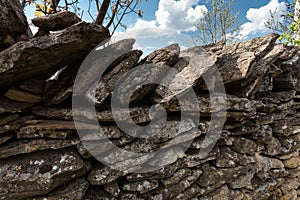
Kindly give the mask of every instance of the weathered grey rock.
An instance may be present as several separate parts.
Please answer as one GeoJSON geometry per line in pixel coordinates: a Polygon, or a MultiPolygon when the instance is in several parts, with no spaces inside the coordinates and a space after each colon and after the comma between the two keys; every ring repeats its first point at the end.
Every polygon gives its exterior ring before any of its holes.
{"type": "Polygon", "coordinates": [[[274,90],[281,91],[290,90],[294,90],[299,91],[299,85],[300,83],[298,78],[300,71],[298,67],[296,66],[298,66],[300,62],[300,58],[299,49],[298,51],[294,56],[293,58],[287,61],[281,63],[281,67],[282,73],[278,75],[278,76],[274,78],[274,84],[273,82],[274,88],[274,90]]]}
{"type": "Polygon", "coordinates": [[[199,177],[202,173],[202,171],[198,169],[194,169],[191,175],[189,175],[178,182],[177,184],[169,186],[170,187],[163,187],[154,191],[151,191],[143,195],[143,199],[154,199],[152,200],[159,199],[172,199],[178,195],[186,189],[190,187],[192,184],[196,182],[199,177]]]}
{"type": "Polygon", "coordinates": [[[85,163],[76,152],[71,149],[64,149],[66,150],[49,151],[45,151],[19,156],[12,157],[7,159],[1,160],[0,167],[0,177],[1,175],[0,184],[0,198],[13,199],[21,199],[28,198],[39,195],[44,195],[46,194],[56,187],[60,185],[84,174],[91,168],[90,163],[85,163]]]}
{"type": "Polygon", "coordinates": [[[33,18],[32,21],[33,24],[41,29],[48,31],[56,31],[64,29],[69,27],[81,21],[81,20],[76,14],[69,11],[63,11],[61,12],[60,12],[53,14],[46,15],[41,17],[33,18]]]}
{"type": "Polygon", "coordinates": [[[126,102],[136,103],[143,99],[147,95],[154,91],[157,85],[152,83],[160,83],[164,77],[168,69],[167,70],[166,66],[172,66],[172,65],[178,57],[180,50],[178,44],[174,44],[155,51],[143,59],[139,64],[135,70],[130,73],[122,83],[116,90],[116,101],[122,105],[126,105],[126,102]],[[145,66],[144,68],[142,67],[139,68],[139,66],[145,66]]]}
{"type": "Polygon", "coordinates": [[[176,161],[176,162],[161,168],[161,169],[153,171],[153,172],[140,173],[136,173],[128,174],[125,179],[131,182],[132,182],[144,180],[150,180],[161,179],[166,178],[171,176],[175,173],[178,168],[182,167],[180,162],[178,161],[176,161]]]}
{"type": "Polygon", "coordinates": [[[196,184],[192,184],[192,185],[182,192],[180,193],[175,197],[174,196],[174,200],[180,200],[186,198],[193,200],[197,200],[198,199],[197,197],[199,193],[200,195],[201,188],[196,184]]]}
{"type": "Polygon", "coordinates": [[[119,186],[118,183],[119,182],[111,182],[113,183],[109,183],[105,185],[104,186],[104,190],[111,194],[112,195],[117,198],[119,195],[121,191],[119,186]]]}
{"type": "MultiPolygon", "coordinates": [[[[74,74],[72,66],[65,71],[64,75],[46,86],[46,90],[53,93],[49,96],[55,107],[45,107],[45,101],[33,108],[18,108],[19,113],[15,114],[7,111],[16,102],[12,101],[3,105],[0,121],[3,133],[0,134],[0,198],[7,199],[51,198],[58,199],[108,199],[137,199],[141,200],[188,199],[194,200],[201,199],[297,199],[300,195],[299,188],[300,164],[299,160],[300,138],[299,123],[300,99],[298,86],[299,72],[298,67],[300,60],[297,48],[274,43],[276,34],[225,47],[212,46],[204,48],[217,56],[221,65],[221,60],[226,61],[223,70],[231,69],[223,75],[229,77],[225,86],[228,93],[223,99],[217,95],[210,98],[202,78],[197,79],[189,88],[195,90],[196,100],[188,99],[180,106],[175,97],[162,103],[157,90],[165,95],[170,93],[159,87],[145,98],[129,108],[130,116],[126,115],[126,108],[118,108],[117,112],[118,118],[114,119],[109,100],[109,92],[103,94],[104,101],[96,107],[96,113],[83,107],[72,112],[70,93],[74,80],[74,74]],[[143,129],[135,133],[153,137],[145,138],[135,138],[119,127],[115,121],[127,123],[129,118],[139,126],[145,126],[152,122],[159,122],[149,130],[143,129]],[[69,171],[64,171],[58,179],[54,180],[51,170],[62,159],[54,157],[61,152],[69,151],[76,154],[76,159],[61,165],[67,167],[69,171]],[[225,124],[221,131],[208,132],[209,128],[213,129],[221,125],[212,126],[212,115],[218,116],[227,111],[225,124]],[[151,105],[159,102],[167,111],[166,124],[161,120],[164,116],[149,112],[151,105]],[[53,181],[46,189],[36,185],[45,182],[27,177],[40,172],[50,175],[44,178],[53,181]],[[88,174],[76,166],[82,162],[81,158],[91,161],[93,168],[88,174]],[[195,124],[195,112],[191,109],[193,104],[198,104],[200,108],[200,122],[195,124]],[[48,158],[47,162],[33,170],[29,162],[39,164],[32,156],[41,159],[48,158]],[[27,175],[22,177],[22,187],[16,188],[16,181],[22,170],[28,170],[27,175]],[[36,120],[22,120],[14,126],[6,126],[34,113],[36,120]],[[1,169],[1,165],[11,159],[12,170],[1,169]],[[68,94],[64,101],[56,101],[54,97],[64,93],[66,90],[68,94]],[[218,139],[212,150],[208,151],[211,139],[218,139]],[[71,143],[75,141],[79,142],[76,132],[77,127],[81,133],[81,143],[71,143]],[[24,197],[18,196],[17,191],[25,191],[31,193],[24,197]],[[74,124],[73,114],[80,117],[76,128],[74,124]],[[83,175],[73,175],[72,169],[78,169],[83,175]],[[28,185],[35,187],[31,192],[28,185]],[[235,66],[229,65],[233,59],[235,66]],[[99,123],[103,132],[100,135],[99,123]],[[82,176],[81,182],[76,176],[82,176]],[[187,147],[187,141],[192,143],[187,147]],[[176,125],[181,120],[182,124],[176,125]]],[[[118,68],[118,64],[127,62],[128,55],[134,52],[130,49],[126,52],[125,46],[131,47],[130,40],[121,42],[120,48],[114,47],[121,54],[106,58],[101,54],[104,63],[100,66],[108,68],[104,73],[110,85],[102,84],[110,90],[120,78],[118,68]]],[[[84,85],[83,97],[87,90],[99,83],[97,79],[97,52],[90,66],[94,69],[85,74],[92,80],[89,85],[84,85]]],[[[179,56],[170,65],[180,73],[189,66],[189,60],[179,56]]],[[[14,86],[16,88],[40,96],[42,92],[29,82],[14,86]]],[[[156,61],[163,59],[165,53],[161,55],[153,54],[156,61]]],[[[39,88],[45,81],[36,82],[39,88]]],[[[194,74],[185,74],[193,80],[194,74]]],[[[177,94],[184,98],[186,92],[177,94]]],[[[99,52],[109,52],[104,48],[99,52]]]]}
{"type": "Polygon", "coordinates": [[[26,124],[26,121],[35,119],[35,117],[33,116],[25,116],[21,117],[14,121],[8,123],[8,124],[1,126],[0,127],[0,134],[12,131],[17,131],[23,126],[26,124]]]}
{"type": "Polygon", "coordinates": [[[0,115],[0,125],[5,125],[9,123],[10,122],[17,120],[19,117],[19,115],[17,114],[3,114],[5,115],[0,115]]]}
{"type": "Polygon", "coordinates": [[[90,184],[95,185],[104,185],[112,182],[116,180],[120,177],[124,175],[124,172],[112,169],[106,166],[97,166],[99,167],[94,167],[88,176],[88,181],[89,179],[90,184]]]}
{"type": "Polygon", "coordinates": [[[131,182],[126,183],[122,186],[123,190],[130,191],[136,192],[134,191],[136,191],[142,194],[148,192],[157,188],[158,186],[158,181],[156,180],[145,180],[143,181],[133,182],[129,183],[131,182]]]}
{"type": "Polygon", "coordinates": [[[33,200],[55,199],[63,200],[76,199],[83,199],[84,196],[88,188],[89,184],[84,178],[79,178],[75,180],[73,180],[65,185],[60,187],[56,189],[52,192],[46,196],[42,197],[33,198],[33,200]]]}
{"type": "Polygon", "coordinates": [[[62,149],[67,147],[74,146],[80,142],[77,138],[72,140],[38,140],[24,141],[20,141],[10,142],[0,147],[0,154],[1,152],[0,159],[1,159],[22,154],[26,154],[38,151],[49,149],[62,149]]]}
{"type": "Polygon", "coordinates": [[[18,113],[27,110],[31,107],[34,106],[30,103],[25,103],[12,101],[4,97],[0,97],[0,114],[5,113],[18,113]]]}
{"type": "Polygon", "coordinates": [[[83,200],[117,200],[117,198],[116,198],[109,193],[104,190],[102,186],[100,187],[99,185],[98,187],[92,186],[94,187],[89,187],[88,192],[87,190],[85,197],[84,195],[83,200]]]}
{"type": "MultiPolygon", "coordinates": [[[[74,109],[73,112],[71,108],[59,108],[39,107],[34,107],[32,111],[35,115],[49,119],[69,120],[73,120],[73,113],[80,117],[80,120],[85,120],[87,121],[92,120],[96,117],[98,121],[103,122],[112,122],[116,121],[129,122],[130,119],[126,112],[129,111],[125,108],[119,108],[116,113],[117,118],[115,119],[113,115],[111,110],[105,110],[94,113],[90,110],[86,109],[74,109]]],[[[135,123],[142,123],[151,121],[151,119],[159,119],[163,114],[159,112],[152,112],[150,118],[149,113],[149,107],[134,107],[129,109],[130,116],[135,123]]]]}
{"type": "Polygon", "coordinates": [[[98,50],[94,50],[89,54],[88,58],[83,62],[76,78],[76,83],[74,86],[74,95],[83,96],[88,92],[91,87],[93,88],[99,81],[104,72],[109,70],[113,67],[118,63],[122,61],[124,55],[125,55],[132,50],[135,39],[125,39],[112,44],[102,49],[98,50]]]}
{"type": "Polygon", "coordinates": [[[12,100],[21,102],[32,103],[38,103],[42,101],[41,96],[29,93],[16,88],[10,88],[5,94],[6,97],[12,100]]]}
{"type": "Polygon", "coordinates": [[[0,88],[7,87],[27,78],[43,75],[50,76],[58,70],[71,63],[79,62],[100,42],[108,38],[109,36],[108,30],[95,24],[89,24],[85,22],[82,22],[56,33],[50,34],[52,35],[32,39],[27,42],[20,42],[0,53],[0,73],[1,79],[0,84],[0,88]]]}
{"type": "Polygon", "coordinates": [[[45,88],[43,96],[43,102],[44,100],[46,106],[50,106],[57,105],[61,103],[70,97],[72,94],[74,82],[75,79],[79,68],[80,67],[79,63],[75,63],[77,64],[72,64],[63,69],[56,79],[52,80],[48,80],[45,85],[45,88]]]}
{"type": "Polygon", "coordinates": [[[35,94],[42,94],[44,90],[45,81],[43,80],[32,79],[28,79],[26,80],[21,84],[20,89],[21,89],[28,92],[35,94]]]}
{"type": "Polygon", "coordinates": [[[0,8],[1,12],[0,17],[0,31],[1,29],[0,38],[0,51],[5,47],[9,47],[7,46],[3,46],[4,41],[3,37],[7,37],[16,38],[21,35],[23,34],[27,35],[28,23],[21,5],[19,1],[17,0],[5,1],[7,0],[1,0],[0,3],[0,8]]]}
{"type": "Polygon", "coordinates": [[[2,144],[10,140],[14,137],[14,133],[12,132],[7,132],[9,133],[4,133],[0,134],[0,144],[2,144]]]}
{"type": "Polygon", "coordinates": [[[173,77],[172,75],[165,80],[169,90],[173,94],[170,94],[161,87],[158,88],[156,92],[163,97],[163,102],[170,100],[174,97],[179,95],[183,93],[187,90],[196,85],[197,81],[199,81],[203,75],[209,71],[215,63],[215,57],[209,55],[205,49],[201,47],[195,47],[185,50],[180,53],[180,56],[188,62],[188,65],[185,67],[177,74],[173,77]]]}
{"type": "Polygon", "coordinates": [[[229,110],[228,112],[232,111],[247,112],[253,112],[255,109],[254,105],[256,101],[251,101],[245,98],[242,98],[230,95],[223,96],[222,94],[213,97],[209,97],[205,95],[197,97],[197,102],[194,102],[194,99],[187,99],[179,103],[179,102],[173,99],[173,100],[163,103],[162,104],[168,111],[177,112],[179,111],[192,112],[193,104],[198,103],[200,113],[205,114],[215,113],[220,111],[229,110]]]}
{"type": "Polygon", "coordinates": [[[202,173],[197,181],[198,184],[203,187],[207,187],[209,186],[214,188],[215,189],[223,185],[224,184],[232,182],[234,180],[241,175],[243,175],[247,172],[249,167],[251,166],[245,167],[239,167],[241,166],[234,168],[224,168],[218,169],[209,165],[208,162],[201,167],[202,173]]]}
{"type": "Polygon", "coordinates": [[[94,89],[90,90],[91,91],[87,94],[89,97],[89,99],[94,99],[94,103],[99,106],[107,97],[111,95],[112,92],[116,85],[117,81],[123,76],[132,68],[136,65],[139,60],[141,55],[142,55],[142,51],[137,50],[129,52],[125,56],[124,54],[124,58],[121,63],[118,63],[118,65],[114,67],[111,71],[107,72],[101,79],[94,89]]]}
{"type": "Polygon", "coordinates": [[[230,199],[230,192],[227,186],[225,185],[221,187],[216,189],[215,191],[208,194],[203,198],[200,198],[200,200],[212,200],[216,199],[225,200],[230,199]]]}
{"type": "Polygon", "coordinates": [[[191,175],[192,173],[193,172],[189,169],[185,168],[181,169],[180,169],[177,171],[171,176],[167,178],[161,180],[164,185],[165,186],[177,184],[179,181],[186,177],[191,175]]]}

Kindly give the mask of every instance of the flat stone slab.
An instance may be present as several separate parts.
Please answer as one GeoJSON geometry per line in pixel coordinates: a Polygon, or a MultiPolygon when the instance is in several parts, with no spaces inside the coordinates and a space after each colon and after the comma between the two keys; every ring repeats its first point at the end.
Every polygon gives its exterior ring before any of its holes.
{"type": "Polygon", "coordinates": [[[109,38],[109,34],[108,30],[101,26],[84,22],[81,22],[77,24],[58,32],[42,37],[34,38],[25,42],[20,42],[1,52],[0,55],[0,88],[7,87],[27,78],[45,75],[49,77],[55,73],[58,70],[73,62],[82,60],[97,44],[106,39],[109,38]]]}
{"type": "Polygon", "coordinates": [[[10,88],[5,94],[6,97],[12,100],[22,102],[33,103],[37,103],[41,102],[42,99],[41,96],[29,93],[16,88],[10,88]]]}
{"type": "Polygon", "coordinates": [[[36,26],[44,30],[49,31],[56,31],[64,29],[73,25],[81,21],[81,20],[75,13],[68,11],[64,11],[53,14],[45,15],[46,16],[39,17],[32,19],[32,23],[36,26]]]}
{"type": "Polygon", "coordinates": [[[100,81],[94,89],[90,90],[90,92],[86,94],[89,98],[93,100],[96,105],[100,105],[108,96],[110,96],[117,82],[123,76],[132,68],[136,65],[139,60],[140,56],[142,55],[142,51],[136,50],[131,52],[130,52],[125,56],[124,60],[102,77],[100,81]]]}
{"type": "Polygon", "coordinates": [[[0,147],[0,159],[6,158],[12,156],[23,154],[26,154],[41,150],[52,149],[62,149],[68,147],[77,145],[80,141],[78,139],[74,139],[72,140],[36,140],[18,141],[10,142],[0,147]]]}
{"type": "Polygon", "coordinates": [[[139,102],[146,96],[155,90],[157,84],[152,83],[159,83],[163,80],[164,76],[167,72],[168,68],[166,67],[171,67],[178,57],[180,52],[180,48],[179,48],[178,44],[173,44],[158,50],[157,50],[150,54],[142,60],[132,73],[128,74],[122,81],[118,88],[115,89],[115,97],[116,101],[121,105],[126,105],[126,102],[135,103],[139,102]],[[147,68],[143,67],[138,68],[141,65],[147,66],[147,68]]]}
{"type": "Polygon", "coordinates": [[[0,198],[17,199],[23,199],[46,194],[63,183],[67,182],[86,173],[91,168],[90,163],[85,163],[78,154],[72,149],[65,149],[63,150],[56,150],[44,151],[12,157],[7,159],[1,160],[0,167],[0,198]]]}
{"type": "Polygon", "coordinates": [[[10,100],[5,97],[1,97],[0,95],[0,114],[7,113],[19,113],[23,111],[27,110],[33,106],[33,104],[32,103],[28,103],[18,102],[10,100]]]}
{"type": "Polygon", "coordinates": [[[89,186],[89,182],[83,178],[78,178],[78,179],[71,181],[73,182],[68,183],[63,186],[61,186],[50,193],[49,194],[42,197],[35,197],[34,200],[56,199],[62,200],[74,199],[83,199],[84,196],[89,186]]]}

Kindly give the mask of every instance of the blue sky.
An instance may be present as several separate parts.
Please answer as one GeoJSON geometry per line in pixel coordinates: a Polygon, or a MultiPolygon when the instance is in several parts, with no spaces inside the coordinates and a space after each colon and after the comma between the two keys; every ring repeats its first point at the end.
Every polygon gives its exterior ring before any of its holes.
{"type": "MultiPolygon", "coordinates": [[[[124,22],[127,25],[128,29],[119,29],[112,39],[113,42],[125,38],[134,38],[137,40],[135,48],[140,48],[147,52],[160,48],[172,43],[179,43],[183,49],[189,47],[188,40],[189,40],[188,33],[197,33],[193,25],[197,19],[203,17],[203,11],[208,10],[209,12],[210,0],[150,0],[146,1],[142,0],[138,7],[144,13],[143,18],[139,18],[135,15],[129,15],[125,17],[124,22]]],[[[241,29],[236,37],[242,40],[266,34],[270,32],[264,25],[264,23],[270,16],[269,11],[272,10],[285,11],[283,0],[235,0],[233,6],[234,12],[239,12],[238,19],[241,29]]],[[[78,0],[81,1],[80,7],[86,8],[88,0],[78,0]]],[[[88,21],[90,20],[89,16],[86,13],[83,18],[88,21]]],[[[27,13],[30,13],[30,8],[27,8],[27,13]]],[[[280,14],[279,12],[277,16],[279,18],[280,14]]]]}

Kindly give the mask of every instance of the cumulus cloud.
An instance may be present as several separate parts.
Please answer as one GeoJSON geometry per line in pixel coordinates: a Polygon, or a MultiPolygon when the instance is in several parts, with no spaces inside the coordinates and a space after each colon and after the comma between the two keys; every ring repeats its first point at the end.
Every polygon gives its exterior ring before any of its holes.
{"type": "Polygon", "coordinates": [[[275,11],[276,11],[275,18],[275,20],[279,21],[280,20],[280,16],[286,11],[286,7],[284,2],[281,2],[281,3],[277,0],[271,0],[268,4],[263,6],[259,8],[251,8],[247,11],[246,16],[246,18],[250,21],[241,25],[239,33],[240,37],[240,39],[245,38],[246,38],[250,35],[254,35],[260,33],[265,33],[270,32],[270,28],[269,30],[265,25],[265,22],[269,20],[271,16],[270,15],[270,11],[274,12],[275,11]]]}
{"type": "Polygon", "coordinates": [[[126,30],[126,32],[120,32],[116,33],[116,38],[123,38],[129,36],[136,38],[158,37],[165,36],[173,36],[182,32],[189,31],[195,31],[194,23],[200,18],[202,18],[207,9],[204,5],[198,5],[199,0],[181,0],[177,1],[173,0],[160,0],[159,4],[158,9],[155,14],[156,18],[155,20],[148,21],[140,19],[131,27],[126,30]]]}
{"type": "Polygon", "coordinates": [[[202,18],[204,13],[207,12],[207,8],[203,5],[198,5],[199,1],[200,0],[182,0],[178,1],[170,0],[161,0],[158,9],[155,14],[160,28],[169,29],[179,32],[190,31],[195,31],[194,23],[195,23],[197,19],[202,18]]]}
{"type": "Polygon", "coordinates": [[[114,42],[122,39],[129,38],[135,38],[137,41],[135,47],[139,47],[140,49],[144,50],[148,53],[150,49],[149,47],[154,48],[152,49],[163,47],[171,43],[169,41],[176,42],[180,42],[181,33],[189,31],[195,31],[194,23],[199,19],[203,17],[205,12],[207,12],[207,8],[203,5],[199,5],[200,0],[160,0],[159,2],[158,9],[155,14],[156,19],[148,21],[142,19],[138,19],[134,25],[130,27],[124,32],[116,32],[112,40],[114,42]]]}

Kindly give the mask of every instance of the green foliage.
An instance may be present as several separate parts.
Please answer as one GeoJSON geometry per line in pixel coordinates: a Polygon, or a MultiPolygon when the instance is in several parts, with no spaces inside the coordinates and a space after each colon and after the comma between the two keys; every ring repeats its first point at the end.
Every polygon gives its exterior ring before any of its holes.
{"type": "Polygon", "coordinates": [[[205,13],[204,18],[199,19],[195,25],[196,28],[200,31],[200,35],[193,35],[192,39],[194,43],[203,44],[218,43],[221,39],[225,44],[228,40],[227,33],[233,33],[238,30],[239,25],[237,21],[238,13],[235,13],[232,7],[234,0],[212,0],[211,6],[209,12],[205,13]]]}
{"type": "Polygon", "coordinates": [[[270,14],[271,18],[265,23],[266,27],[272,30],[276,33],[280,34],[279,41],[285,44],[290,45],[300,46],[300,39],[296,38],[299,33],[300,21],[300,17],[295,17],[296,11],[295,6],[296,2],[295,0],[293,4],[287,1],[285,2],[287,10],[286,13],[280,16],[281,18],[280,20],[276,20],[275,17],[276,12],[278,12],[277,10],[273,11],[270,11],[270,14]]]}

